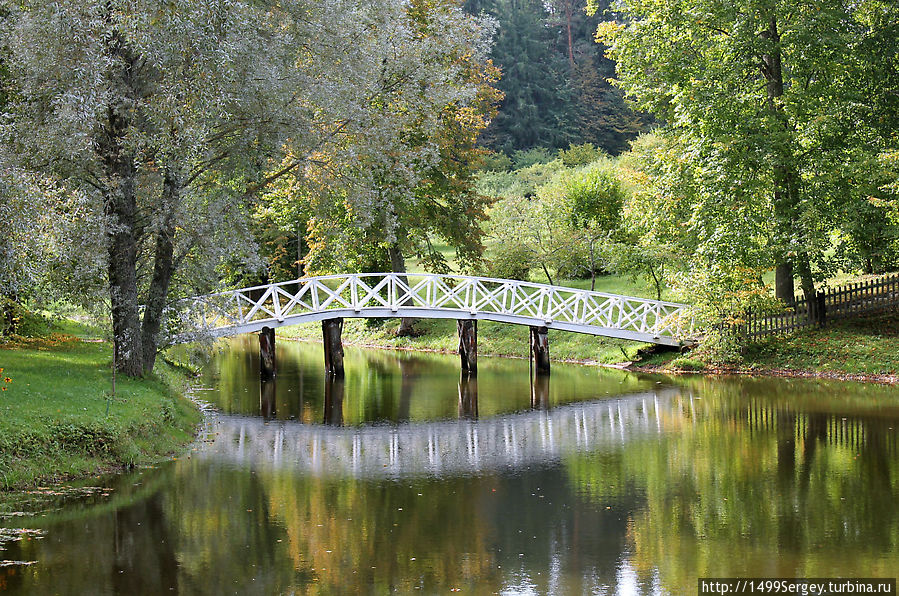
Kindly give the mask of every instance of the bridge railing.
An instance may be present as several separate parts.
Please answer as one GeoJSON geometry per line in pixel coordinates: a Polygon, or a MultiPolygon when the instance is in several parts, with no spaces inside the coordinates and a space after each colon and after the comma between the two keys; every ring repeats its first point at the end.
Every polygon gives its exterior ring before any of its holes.
{"type": "Polygon", "coordinates": [[[548,327],[597,334],[603,329],[672,340],[691,336],[692,325],[687,306],[683,304],[511,280],[451,275],[424,274],[364,273],[313,277],[199,296],[179,302],[170,314],[170,333],[182,342],[197,334],[221,336],[256,330],[267,324],[274,326],[337,316],[390,316],[457,318],[469,316],[522,324],[539,323],[548,327]]]}

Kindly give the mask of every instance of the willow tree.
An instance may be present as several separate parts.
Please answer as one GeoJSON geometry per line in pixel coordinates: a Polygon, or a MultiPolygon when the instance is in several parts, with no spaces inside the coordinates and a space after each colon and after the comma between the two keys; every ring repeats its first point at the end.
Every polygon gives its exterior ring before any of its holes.
{"type": "Polygon", "coordinates": [[[872,0],[849,4],[820,1],[764,0],[736,3],[705,0],[624,0],[615,6],[624,21],[601,25],[597,38],[609,46],[609,54],[617,63],[619,85],[643,108],[665,121],[663,132],[684,148],[678,159],[688,164],[695,190],[688,224],[699,240],[699,250],[709,257],[740,252],[723,245],[757,242],[776,269],[776,296],[791,302],[795,274],[806,297],[814,296],[813,266],[827,247],[849,200],[864,200],[843,192],[861,169],[844,166],[864,159],[858,148],[895,142],[884,125],[873,131],[872,122],[886,120],[895,125],[895,66],[881,56],[895,56],[896,9],[888,3],[872,0]],[[747,233],[742,232],[748,222],[761,222],[747,233]],[[885,112],[876,107],[893,106],[885,112]]]}
{"type": "Polygon", "coordinates": [[[189,0],[168,3],[89,0],[84,2],[26,3],[7,17],[10,74],[16,88],[3,138],[22,166],[53,181],[59,186],[94,199],[104,234],[97,249],[105,256],[116,367],[129,376],[139,376],[152,369],[157,352],[159,332],[173,276],[186,261],[199,254],[214,262],[215,252],[242,241],[233,214],[242,208],[228,193],[213,189],[213,181],[245,164],[247,146],[258,159],[265,146],[277,148],[281,140],[269,125],[268,106],[289,92],[274,74],[284,69],[261,49],[271,38],[265,14],[249,4],[227,0],[196,2],[189,0]]]}
{"type": "Polygon", "coordinates": [[[155,2],[148,0],[66,0],[54,3],[25,1],[4,19],[11,77],[16,89],[3,130],[3,140],[22,166],[94,201],[102,235],[96,251],[104,256],[117,368],[128,375],[139,376],[153,368],[166,304],[170,302],[174,282],[187,293],[204,291],[215,284],[215,266],[231,253],[253,256],[247,240],[245,213],[265,188],[289,175],[303,178],[325,168],[361,227],[373,228],[396,247],[408,235],[402,219],[422,208],[427,182],[450,154],[434,139],[445,133],[448,114],[468,128],[485,116],[470,112],[483,98],[483,84],[470,81],[484,64],[490,25],[463,15],[453,2],[399,0],[320,2],[292,0],[276,3],[230,0],[155,2]]]}

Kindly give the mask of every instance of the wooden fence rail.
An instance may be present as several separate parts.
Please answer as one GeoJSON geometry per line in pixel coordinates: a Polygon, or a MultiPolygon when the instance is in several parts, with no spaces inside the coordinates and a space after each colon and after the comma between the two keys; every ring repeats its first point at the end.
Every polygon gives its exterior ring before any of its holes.
{"type": "Polygon", "coordinates": [[[825,325],[831,321],[854,317],[860,314],[886,310],[899,304],[899,273],[879,278],[825,289],[818,292],[816,298],[810,303],[802,297],[797,297],[793,306],[782,313],[772,314],[755,313],[751,309],[747,312],[746,321],[741,331],[746,339],[751,340],[775,334],[789,333],[804,327],[825,325]]]}

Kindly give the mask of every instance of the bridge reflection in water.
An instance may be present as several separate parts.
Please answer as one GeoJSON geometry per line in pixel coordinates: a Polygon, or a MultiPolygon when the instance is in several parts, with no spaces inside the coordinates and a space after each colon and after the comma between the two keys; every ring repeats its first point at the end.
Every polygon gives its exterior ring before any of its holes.
{"type": "Polygon", "coordinates": [[[333,380],[326,385],[324,425],[311,425],[293,421],[273,421],[250,417],[221,415],[216,417],[206,439],[208,446],[197,456],[277,468],[285,467],[315,476],[390,477],[458,475],[550,462],[571,453],[590,451],[623,444],[634,438],[662,432],[666,411],[679,409],[680,394],[678,389],[664,389],[621,396],[617,399],[561,406],[548,410],[540,409],[547,401],[548,381],[535,383],[532,395],[536,410],[477,421],[477,380],[463,377],[459,385],[459,420],[395,425],[373,425],[361,427],[342,427],[343,380],[333,380]]]}
{"type": "MultiPolygon", "coordinates": [[[[708,403],[693,396],[689,389],[670,387],[623,395],[610,399],[565,405],[547,409],[549,378],[535,376],[531,389],[531,410],[478,421],[478,379],[461,376],[458,386],[458,420],[343,427],[344,379],[328,379],[320,425],[288,420],[274,421],[274,380],[261,384],[261,412],[269,418],[223,415],[214,417],[206,434],[206,445],[196,457],[274,468],[284,468],[319,477],[388,478],[465,475],[554,463],[570,454],[614,450],[633,441],[673,432],[711,417],[733,425],[734,432],[773,433],[778,437],[778,452],[782,462],[793,459],[792,452],[814,453],[814,444],[821,442],[859,449],[865,444],[884,440],[876,430],[893,421],[820,412],[805,412],[755,399],[708,412],[708,403]]],[[[895,433],[885,432],[887,452],[897,452],[895,433]]]]}

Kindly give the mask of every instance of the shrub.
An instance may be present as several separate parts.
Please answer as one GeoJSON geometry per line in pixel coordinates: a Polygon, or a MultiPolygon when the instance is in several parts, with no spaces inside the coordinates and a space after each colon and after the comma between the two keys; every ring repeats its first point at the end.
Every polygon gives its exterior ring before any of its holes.
{"type": "Polygon", "coordinates": [[[489,152],[481,158],[481,163],[480,168],[482,171],[501,172],[506,172],[510,170],[512,166],[512,160],[505,152],[489,152]]]}
{"type": "Polygon", "coordinates": [[[504,245],[497,248],[494,256],[489,262],[487,272],[488,276],[496,278],[509,279],[514,279],[524,281],[528,280],[533,256],[527,248],[520,244],[504,245]]]}
{"type": "Polygon", "coordinates": [[[559,151],[559,157],[564,165],[569,168],[583,166],[594,162],[606,156],[605,152],[601,149],[596,147],[591,143],[586,143],[578,145],[572,145],[566,150],[559,151]]]}
{"type": "Polygon", "coordinates": [[[28,309],[20,303],[5,297],[0,297],[0,311],[2,315],[0,319],[0,335],[17,335],[25,337],[43,337],[49,335],[52,330],[52,323],[45,317],[28,309]]]}
{"type": "Polygon", "coordinates": [[[783,306],[771,294],[770,289],[761,280],[762,270],[735,265],[715,264],[707,267],[696,266],[686,272],[681,272],[674,276],[675,289],[685,301],[691,304],[694,318],[694,333],[700,336],[700,345],[693,351],[696,356],[711,364],[731,365],[742,363],[743,341],[738,330],[745,323],[744,315],[750,307],[757,312],[775,311],[783,306]]]}
{"type": "Polygon", "coordinates": [[[493,197],[508,197],[516,194],[521,195],[526,190],[515,173],[504,171],[487,171],[480,174],[477,179],[476,188],[480,194],[493,197]]]}
{"type": "Polygon", "coordinates": [[[512,162],[515,169],[523,169],[537,164],[548,163],[556,158],[550,150],[542,147],[537,147],[532,149],[515,151],[512,156],[512,162]]]}

